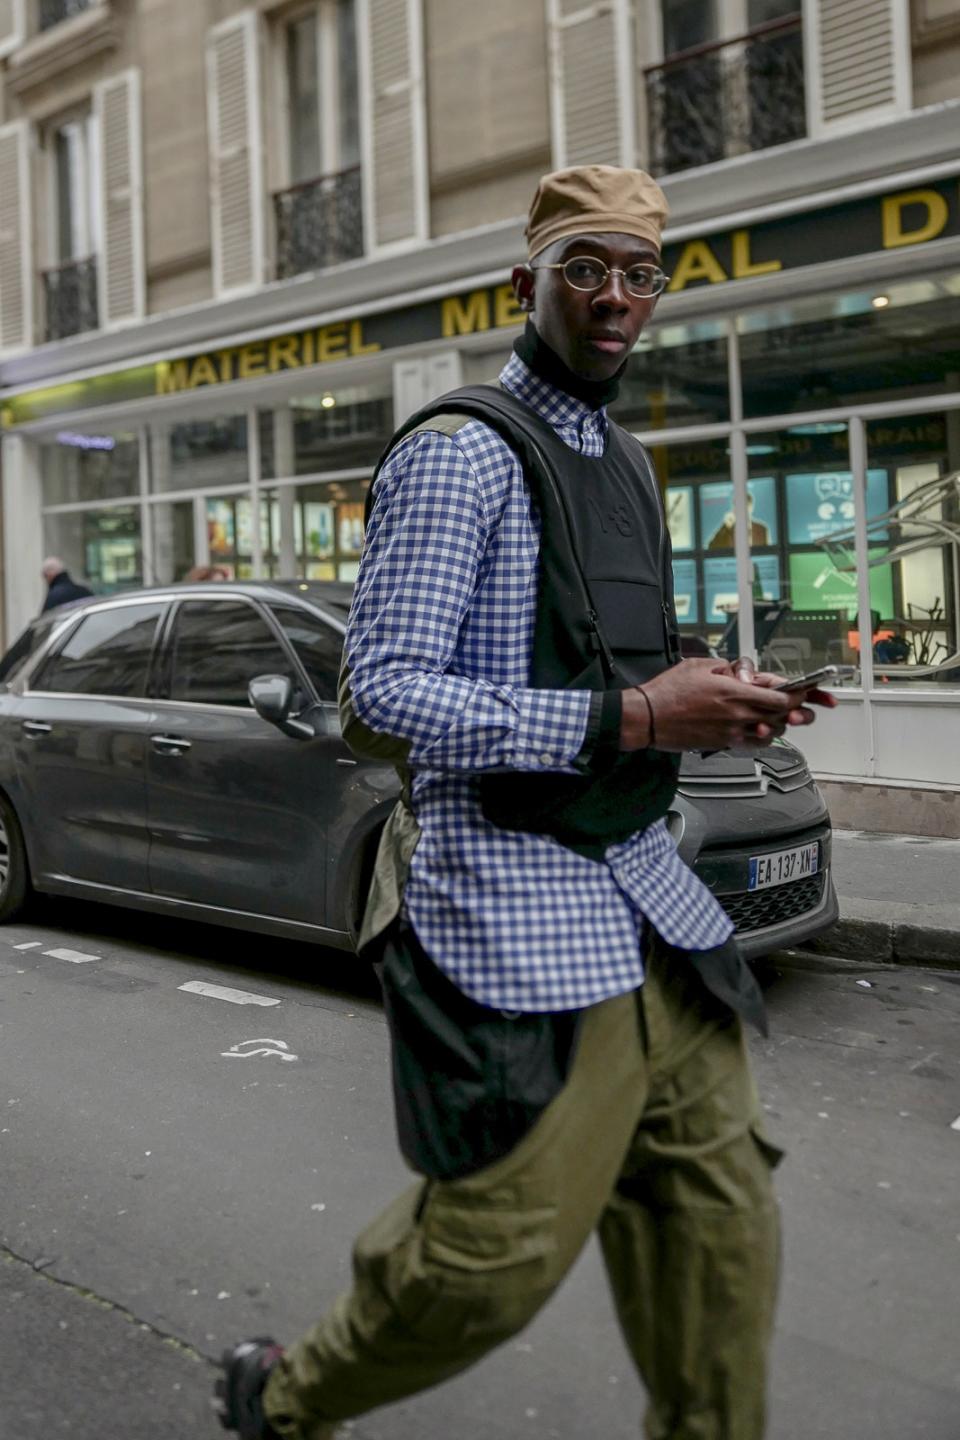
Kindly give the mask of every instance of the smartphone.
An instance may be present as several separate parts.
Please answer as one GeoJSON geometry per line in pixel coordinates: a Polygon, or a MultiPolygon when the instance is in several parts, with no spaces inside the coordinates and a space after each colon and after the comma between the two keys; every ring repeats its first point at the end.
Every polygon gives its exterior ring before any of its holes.
{"type": "Polygon", "coordinates": [[[776,691],[797,691],[813,688],[824,682],[834,682],[840,679],[851,677],[855,672],[855,667],[851,665],[829,665],[800,676],[792,677],[772,687],[776,691]]]}

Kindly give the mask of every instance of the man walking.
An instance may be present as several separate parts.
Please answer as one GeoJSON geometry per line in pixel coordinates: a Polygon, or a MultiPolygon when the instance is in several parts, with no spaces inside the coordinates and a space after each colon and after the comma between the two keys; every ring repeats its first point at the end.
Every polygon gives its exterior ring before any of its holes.
{"type": "Polygon", "coordinates": [[[544,177],[528,216],[528,261],[513,271],[517,297],[531,318],[496,386],[458,391],[414,418],[379,469],[346,642],[341,704],[345,736],[359,753],[395,759],[404,792],[385,829],[360,943],[382,966],[401,1150],[421,1179],[358,1238],[352,1288],[304,1338],[285,1351],[270,1340],[248,1341],[225,1354],[221,1420],[247,1440],[325,1440],[341,1421],[452,1377],[526,1326],[563,1280],[593,1230],[598,1231],[623,1333],[648,1394],[647,1440],[758,1440],[763,1430],[766,1353],[777,1286],[778,1227],[769,1171],[778,1154],[763,1136],[739,1015],[764,1025],[762,999],[720,906],[680,860],[665,825],[682,750],[768,742],[830,697],[775,693],[764,676],[711,659],[678,660],[667,531],[656,480],[643,447],[607,418],[605,407],[667,280],[659,266],[665,196],[644,172],[592,165],[544,177]]]}
{"type": "Polygon", "coordinates": [[[51,556],[44,560],[41,569],[42,576],[47,584],[47,592],[42,608],[41,613],[66,603],[83,598],[91,597],[93,593],[90,589],[74,581],[61,558],[51,556]]]}

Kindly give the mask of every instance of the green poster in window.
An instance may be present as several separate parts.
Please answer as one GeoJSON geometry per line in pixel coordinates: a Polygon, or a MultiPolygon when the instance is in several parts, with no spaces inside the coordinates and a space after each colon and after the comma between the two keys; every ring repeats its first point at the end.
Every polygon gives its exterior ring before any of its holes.
{"type": "MultiPolygon", "coordinates": [[[[822,552],[791,552],[789,558],[790,598],[793,609],[807,611],[834,609],[843,610],[854,617],[858,609],[857,591],[857,575],[855,571],[838,571],[829,556],[822,552]]],[[[886,552],[882,547],[869,550],[871,565],[869,574],[871,606],[884,620],[893,616],[893,579],[891,566],[879,563],[886,552]]]]}

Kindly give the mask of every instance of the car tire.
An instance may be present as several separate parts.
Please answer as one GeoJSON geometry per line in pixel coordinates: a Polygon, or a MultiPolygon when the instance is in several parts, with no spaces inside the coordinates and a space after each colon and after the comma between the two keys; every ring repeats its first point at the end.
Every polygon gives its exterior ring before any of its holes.
{"type": "Polygon", "coordinates": [[[22,831],[15,812],[7,799],[0,794],[0,923],[11,920],[22,911],[30,893],[29,867],[22,831]]]}

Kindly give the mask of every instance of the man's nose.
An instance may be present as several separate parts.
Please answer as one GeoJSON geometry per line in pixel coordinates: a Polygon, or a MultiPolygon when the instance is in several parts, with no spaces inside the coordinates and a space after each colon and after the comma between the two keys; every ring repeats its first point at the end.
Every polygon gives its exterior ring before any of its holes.
{"type": "Polygon", "coordinates": [[[630,309],[630,297],[625,285],[625,279],[621,274],[611,271],[607,275],[602,286],[594,293],[593,300],[594,305],[609,310],[614,310],[622,313],[630,309]]]}

